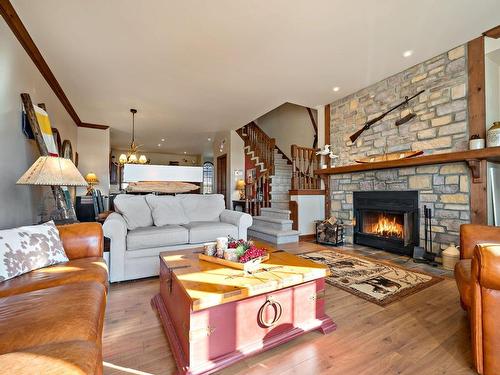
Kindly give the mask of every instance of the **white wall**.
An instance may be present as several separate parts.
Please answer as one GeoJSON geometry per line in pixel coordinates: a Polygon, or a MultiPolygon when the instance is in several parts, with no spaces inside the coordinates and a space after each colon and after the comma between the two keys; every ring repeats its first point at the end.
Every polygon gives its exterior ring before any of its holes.
{"type": "MultiPolygon", "coordinates": [[[[500,40],[485,38],[485,89],[486,111],[486,129],[489,129],[495,121],[500,121],[500,40]]],[[[492,169],[496,177],[495,180],[495,186],[500,186],[500,165],[493,163],[488,163],[488,179],[487,190],[488,212],[488,224],[492,225],[494,224],[493,215],[492,192],[490,178],[492,169]]]]}
{"type": "MultiPolygon", "coordinates": [[[[110,133],[109,129],[104,130],[80,127],[78,130],[78,145],[79,163],[78,168],[83,176],[91,172],[95,173],[99,180],[99,184],[95,187],[100,190],[103,195],[108,195],[110,187],[109,170],[110,146],[110,133]]],[[[87,190],[86,188],[77,188],[77,195],[85,195],[87,190]]]]}
{"type": "Polygon", "coordinates": [[[298,230],[300,235],[315,234],[315,220],[324,220],[325,202],[325,195],[291,195],[289,200],[297,202],[298,210],[298,230]]]}
{"type": "MultiPolygon", "coordinates": [[[[307,109],[304,107],[289,103],[285,103],[279,107],[260,117],[255,121],[262,130],[270,137],[276,139],[276,143],[286,156],[291,159],[291,145],[295,144],[304,147],[312,147],[314,139],[314,131],[307,109]]],[[[313,110],[313,115],[316,116],[316,110],[313,110]]]]}
{"type": "Polygon", "coordinates": [[[34,64],[6,24],[4,19],[0,17],[0,156],[0,198],[0,228],[6,228],[35,223],[39,221],[41,194],[47,191],[47,188],[36,188],[29,186],[16,186],[16,181],[31,165],[40,156],[34,142],[26,139],[21,130],[21,115],[22,107],[20,93],[29,93],[34,104],[45,103],[53,127],[59,130],[62,140],[67,139],[71,141],[74,153],[77,150],[77,127],[34,64]]]}

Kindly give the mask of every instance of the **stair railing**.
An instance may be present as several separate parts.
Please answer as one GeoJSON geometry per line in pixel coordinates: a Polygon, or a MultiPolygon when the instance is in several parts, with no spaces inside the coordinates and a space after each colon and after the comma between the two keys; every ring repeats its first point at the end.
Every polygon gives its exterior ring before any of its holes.
{"type": "Polygon", "coordinates": [[[268,170],[271,176],[274,172],[274,151],[276,143],[275,139],[268,136],[255,122],[251,122],[243,127],[240,133],[245,142],[245,146],[249,146],[252,151],[254,151],[255,155],[259,158],[259,162],[263,163],[264,169],[268,170]]]}
{"type": "Polygon", "coordinates": [[[320,177],[314,175],[314,170],[320,168],[320,156],[316,154],[316,149],[293,145],[291,146],[292,162],[292,181],[291,186],[292,190],[317,190],[321,189],[321,181],[320,177]]]}
{"type": "Polygon", "coordinates": [[[271,207],[270,194],[270,171],[265,171],[258,176],[253,182],[245,186],[246,194],[245,211],[253,216],[258,216],[261,212],[262,207],[271,207]]]}

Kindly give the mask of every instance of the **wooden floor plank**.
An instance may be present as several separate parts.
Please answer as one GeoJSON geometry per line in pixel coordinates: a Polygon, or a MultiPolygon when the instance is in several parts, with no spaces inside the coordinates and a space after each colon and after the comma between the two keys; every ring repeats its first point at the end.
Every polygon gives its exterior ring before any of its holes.
{"type": "MultiPolygon", "coordinates": [[[[467,319],[459,304],[458,293],[453,279],[448,277],[439,283],[384,307],[379,306],[327,284],[326,297],[326,311],[338,325],[337,330],[328,335],[312,332],[271,350],[246,359],[217,373],[221,375],[274,374],[278,375],[307,374],[352,375],[403,374],[455,374],[459,375],[476,374],[471,368],[470,340],[467,319]]],[[[104,373],[108,375],[153,374],[174,374],[176,370],[174,361],[157,315],[150,305],[150,298],[159,291],[158,277],[144,280],[110,285],[103,339],[104,373]]],[[[280,248],[295,253],[322,250],[323,246],[301,241],[299,244],[285,245],[280,248]]],[[[428,267],[407,262],[408,267],[428,271],[428,267]]],[[[390,261],[392,257],[375,253],[374,258],[383,258],[390,261]]],[[[430,271],[447,276],[446,272],[430,271]]]]}

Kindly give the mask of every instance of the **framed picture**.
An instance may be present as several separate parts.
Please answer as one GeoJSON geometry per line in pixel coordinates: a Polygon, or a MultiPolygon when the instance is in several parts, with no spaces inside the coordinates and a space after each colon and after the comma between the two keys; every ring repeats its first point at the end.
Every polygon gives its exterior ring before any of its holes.
{"type": "Polygon", "coordinates": [[[62,146],[61,137],[59,132],[57,128],[51,128],[52,130],[52,132],[58,155],[61,155],[62,151],[62,146]]]}
{"type": "Polygon", "coordinates": [[[62,144],[61,154],[60,156],[73,161],[73,152],[71,142],[68,140],[64,140],[62,144]]]}
{"type": "Polygon", "coordinates": [[[256,168],[251,168],[246,171],[246,183],[249,184],[253,184],[256,179],[256,168]]]}

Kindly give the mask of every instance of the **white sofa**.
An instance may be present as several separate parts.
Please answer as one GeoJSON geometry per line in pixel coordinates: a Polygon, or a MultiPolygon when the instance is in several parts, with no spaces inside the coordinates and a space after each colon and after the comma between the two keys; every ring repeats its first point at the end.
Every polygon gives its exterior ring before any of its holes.
{"type": "Polygon", "coordinates": [[[181,194],[176,196],[132,195],[120,195],[116,197],[114,203],[116,212],[108,217],[103,225],[104,235],[110,239],[110,281],[114,282],[135,279],[159,275],[159,253],[163,252],[201,246],[205,242],[213,241],[219,236],[229,236],[239,239],[247,239],[247,228],[252,225],[252,217],[245,213],[225,209],[224,196],[217,194],[210,195],[190,194],[181,194]]]}

